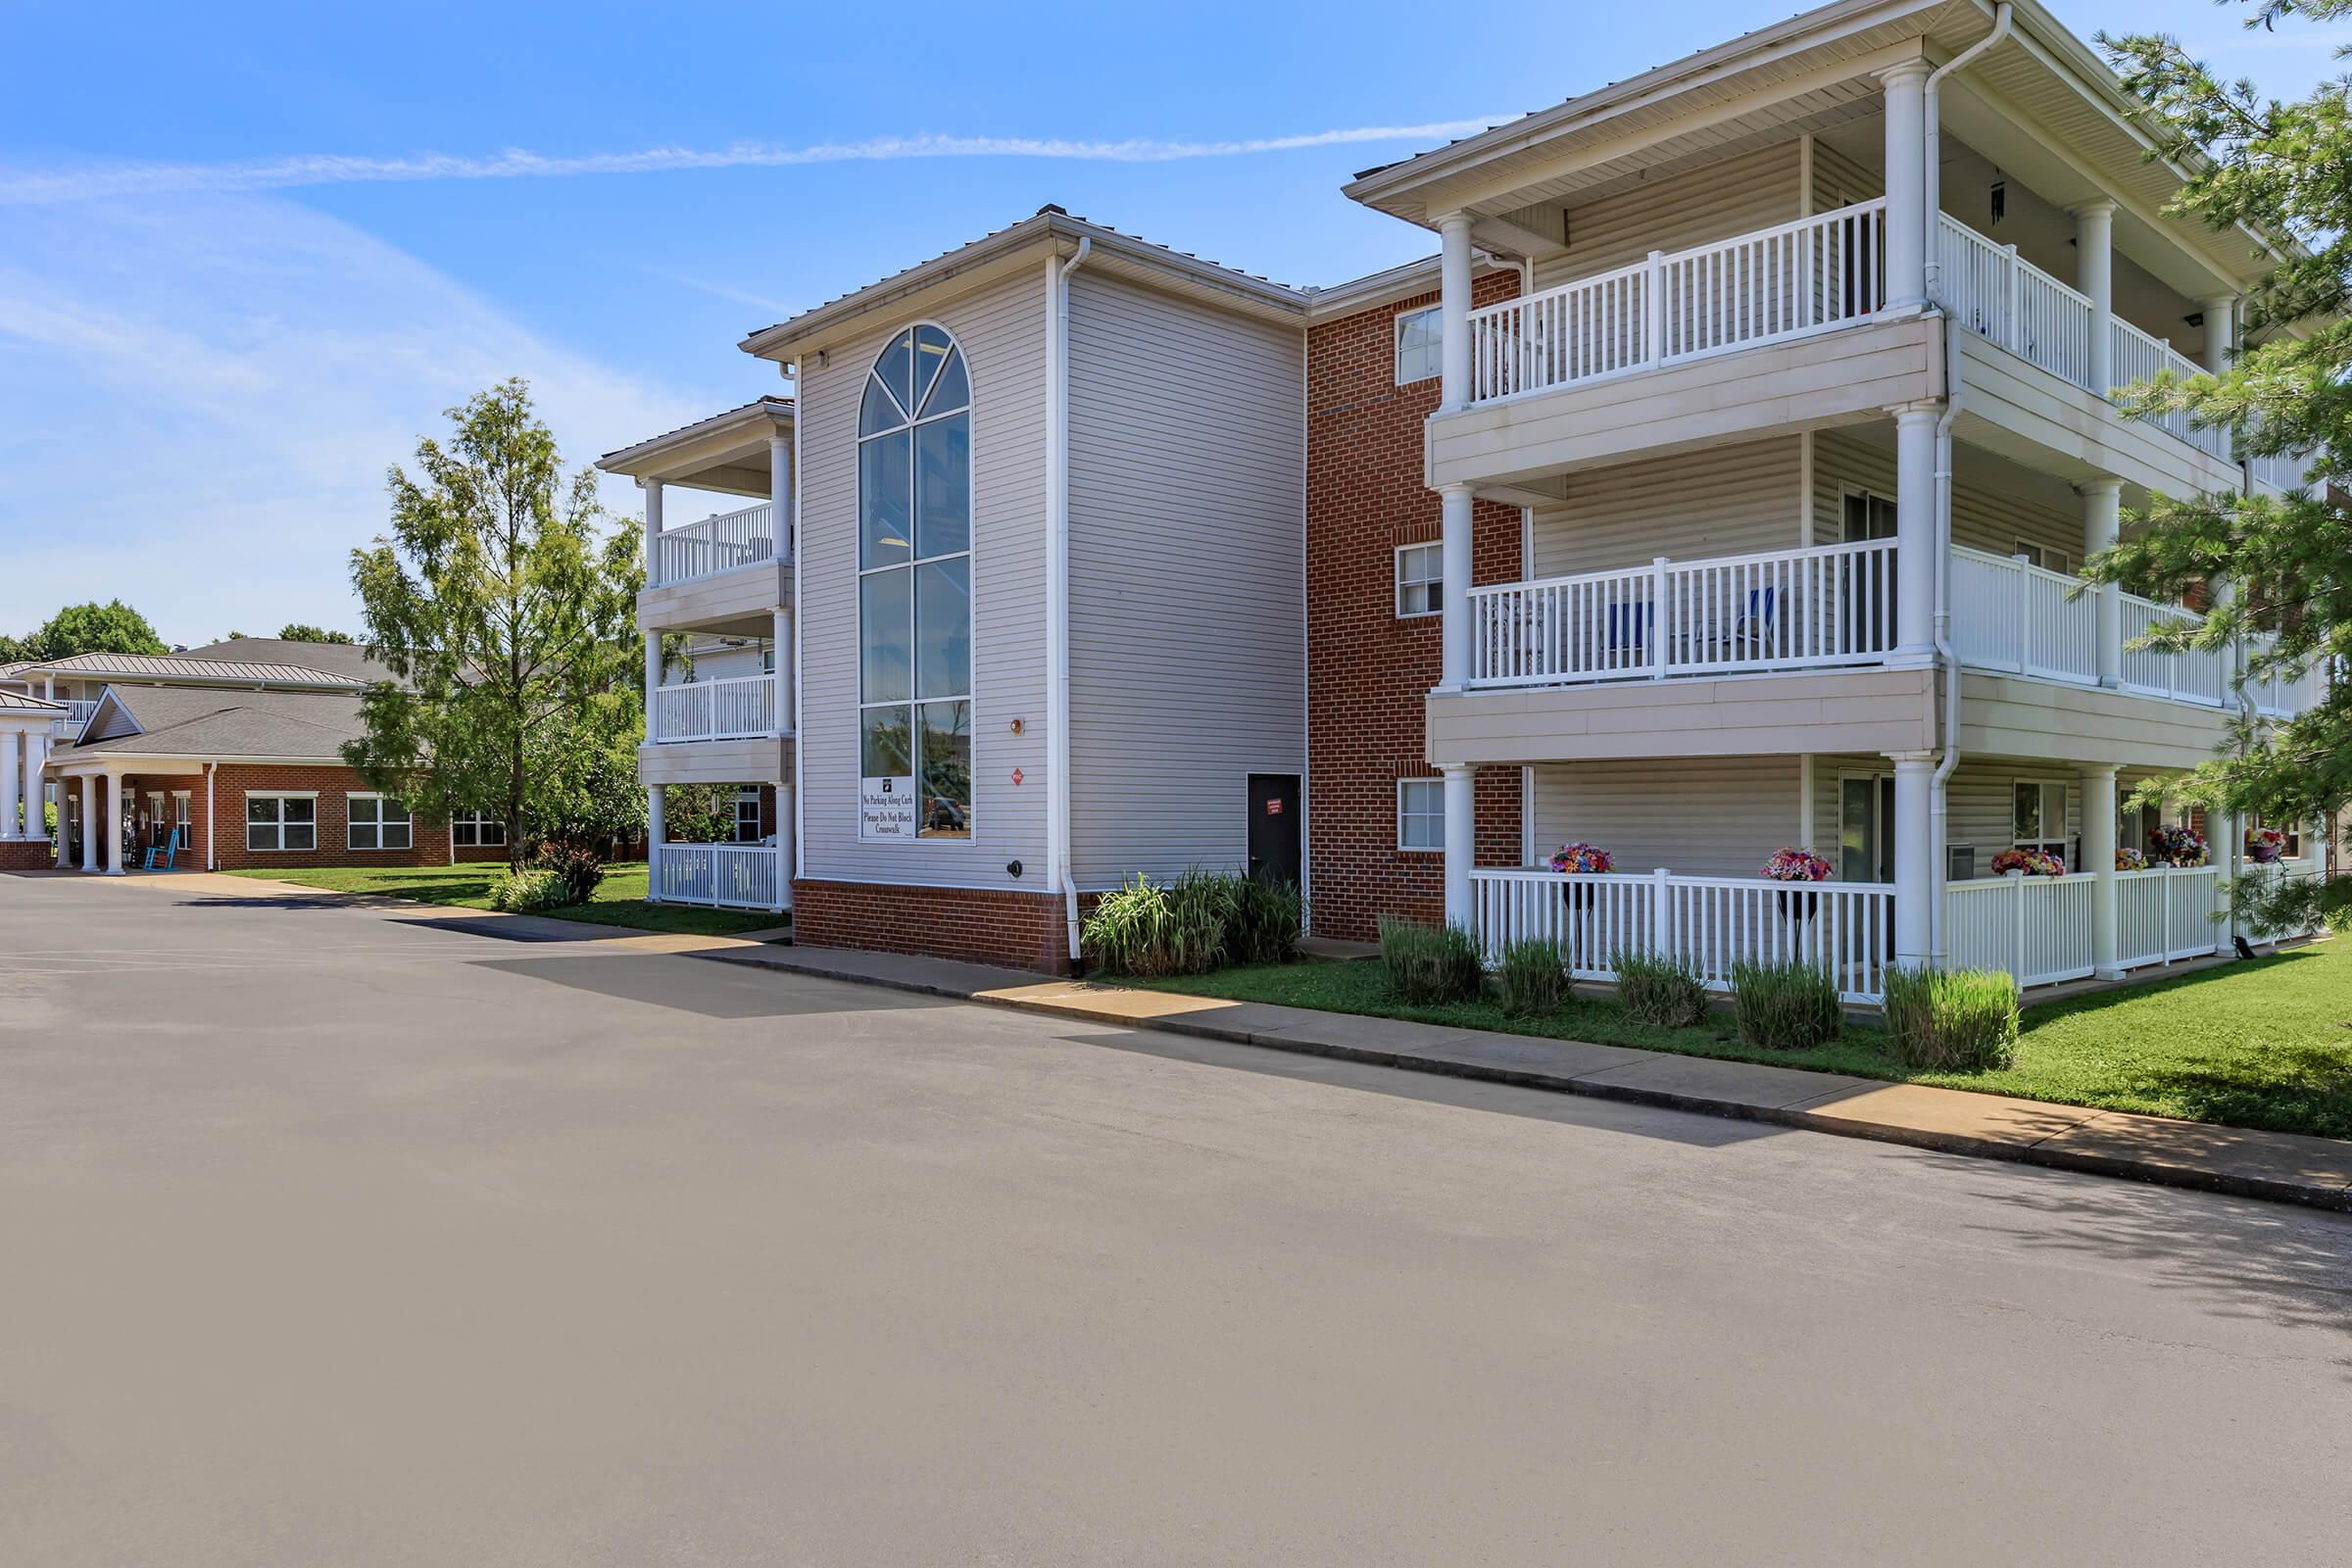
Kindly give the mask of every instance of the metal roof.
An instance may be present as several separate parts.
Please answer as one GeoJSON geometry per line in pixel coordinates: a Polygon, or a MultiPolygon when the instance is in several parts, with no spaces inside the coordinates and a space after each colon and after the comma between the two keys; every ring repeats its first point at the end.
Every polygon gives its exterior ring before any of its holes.
{"type": "Polygon", "coordinates": [[[315,686],[351,687],[364,683],[358,678],[303,665],[217,657],[208,652],[158,657],[92,652],[29,664],[23,668],[45,673],[242,684],[267,683],[315,686]]]}

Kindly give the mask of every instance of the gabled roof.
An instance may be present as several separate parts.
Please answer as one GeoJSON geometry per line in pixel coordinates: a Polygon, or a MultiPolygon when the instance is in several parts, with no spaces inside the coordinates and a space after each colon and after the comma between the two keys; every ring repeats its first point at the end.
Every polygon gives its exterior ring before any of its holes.
{"type": "Polygon", "coordinates": [[[312,760],[338,759],[341,744],[365,736],[358,692],[228,691],[196,687],[110,687],[82,733],[94,738],[51,754],[54,762],[94,755],[161,756],[178,758],[277,758],[312,760]]]}
{"type": "Polygon", "coordinates": [[[0,689],[0,711],[30,711],[45,712],[53,715],[67,711],[64,704],[52,702],[23,694],[0,689]]]}
{"type": "Polygon", "coordinates": [[[246,637],[185,650],[174,657],[239,665],[269,663],[308,669],[343,679],[371,682],[393,678],[389,669],[366,645],[310,642],[271,638],[246,637]]]}
{"type": "MultiPolygon", "coordinates": [[[[255,684],[345,688],[361,684],[366,677],[334,673],[315,666],[220,656],[219,649],[239,647],[235,642],[206,650],[168,656],[88,653],[24,664],[9,677],[22,680],[29,674],[81,675],[167,682],[251,685],[255,684]]],[[[320,645],[276,644],[280,647],[316,648],[320,645]]]]}

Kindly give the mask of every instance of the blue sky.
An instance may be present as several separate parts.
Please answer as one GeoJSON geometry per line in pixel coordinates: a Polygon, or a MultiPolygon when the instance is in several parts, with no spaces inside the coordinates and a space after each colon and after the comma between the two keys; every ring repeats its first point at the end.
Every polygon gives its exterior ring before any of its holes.
{"type": "MultiPolygon", "coordinates": [[[[383,473],[468,392],[512,372],[526,375],[572,463],[781,386],[734,345],[744,333],[1026,215],[1045,202],[1290,283],[1331,283],[1427,252],[1428,236],[1340,198],[1348,174],[1445,138],[1446,126],[1535,110],[1786,15],[1752,0],[1619,9],[1554,4],[1463,11],[1418,5],[763,8],[612,6],[110,6],[19,1],[0,13],[0,53],[17,63],[0,121],[0,630],[25,631],[67,601],[123,596],[178,643],[307,620],[358,629],[346,556],[384,526],[383,473]],[[987,143],[990,154],[908,156],[940,137],[987,143]]],[[[2295,90],[2328,67],[2312,28],[2243,39],[2234,11],[2190,0],[2102,0],[2059,7],[2077,31],[2160,25],[2269,88],[2295,90]]],[[[633,515],[633,492],[616,484],[607,503],[633,515]]]]}

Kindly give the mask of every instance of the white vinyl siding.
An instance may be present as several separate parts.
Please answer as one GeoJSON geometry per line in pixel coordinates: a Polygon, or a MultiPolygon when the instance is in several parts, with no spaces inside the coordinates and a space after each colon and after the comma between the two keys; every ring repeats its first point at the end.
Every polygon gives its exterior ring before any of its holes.
{"type": "Polygon", "coordinates": [[[1531,519],[1532,575],[1542,577],[1644,565],[1660,555],[1685,560],[1791,549],[1796,546],[1800,468],[1797,437],[1790,435],[1570,473],[1566,502],[1535,511],[1531,519]]]}
{"type": "MultiPolygon", "coordinates": [[[[2025,779],[2068,785],[2065,834],[2070,866],[2080,843],[2082,795],[2078,771],[2062,766],[2034,765],[1994,759],[1971,760],[1964,758],[1947,784],[1946,847],[1973,850],[1974,876],[1989,876],[1991,858],[2014,843],[2014,786],[2025,779]]],[[[1863,756],[1823,756],[1815,759],[1815,834],[1817,841],[1835,841],[1838,822],[1838,778],[1841,772],[1891,773],[1889,760],[1863,756]]]]}
{"type": "MultiPolygon", "coordinates": [[[[1651,250],[1676,251],[1790,221],[1799,217],[1797,146],[1791,142],[1730,156],[1675,174],[1630,180],[1598,198],[1584,199],[1566,212],[1566,253],[1540,264],[1536,282],[1539,290],[1642,261],[1651,250]]],[[[1549,233],[1559,232],[1557,213],[1549,211],[1534,219],[1549,233]]]]}
{"type": "Polygon", "coordinates": [[[877,321],[869,333],[829,346],[822,366],[812,352],[802,360],[799,393],[802,514],[798,530],[803,677],[801,725],[806,874],[811,878],[1042,891],[1048,789],[1045,680],[1045,261],[956,300],[877,321]],[[972,396],[973,527],[974,836],[970,840],[858,841],[858,414],[869,368],[888,338],[919,318],[933,320],[954,334],[965,357],[972,396]],[[1005,866],[1022,860],[1026,877],[1015,881],[1005,866]]]}
{"type": "MultiPolygon", "coordinates": [[[[1980,449],[1962,443],[1954,448],[1953,531],[1957,545],[2005,557],[2015,552],[2021,540],[2061,555],[2079,555],[2083,535],[2082,505],[2064,481],[2031,472],[1980,449]]],[[[1813,541],[1819,544],[1838,543],[1843,536],[1844,494],[1857,488],[1887,497],[1897,494],[1890,421],[1865,437],[1851,431],[1822,431],[1815,436],[1813,541]]]]}
{"type": "Polygon", "coordinates": [[[1661,866],[1678,874],[1752,877],[1775,850],[1797,843],[1800,804],[1799,760],[1791,756],[1677,760],[1600,760],[1538,765],[1530,770],[1534,858],[1541,863],[1561,844],[1580,840],[1609,851],[1619,872],[1644,873],[1661,866]]]}
{"type": "Polygon", "coordinates": [[[1071,278],[1070,399],[1071,873],[1081,890],[1109,888],[1137,871],[1172,876],[1190,865],[1238,866],[1247,862],[1250,774],[1304,775],[1302,602],[1303,345],[1299,329],[1258,321],[1084,270],[1071,278]]]}

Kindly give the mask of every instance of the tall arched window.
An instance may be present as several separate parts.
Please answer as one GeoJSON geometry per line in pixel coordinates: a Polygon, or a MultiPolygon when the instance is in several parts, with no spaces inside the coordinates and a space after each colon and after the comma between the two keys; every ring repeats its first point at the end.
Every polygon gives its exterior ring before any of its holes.
{"type": "Polygon", "coordinates": [[[859,418],[860,837],[969,839],[972,831],[971,743],[972,731],[969,381],[959,348],[942,328],[920,324],[898,335],[880,355],[864,386],[859,418]]]}

